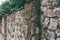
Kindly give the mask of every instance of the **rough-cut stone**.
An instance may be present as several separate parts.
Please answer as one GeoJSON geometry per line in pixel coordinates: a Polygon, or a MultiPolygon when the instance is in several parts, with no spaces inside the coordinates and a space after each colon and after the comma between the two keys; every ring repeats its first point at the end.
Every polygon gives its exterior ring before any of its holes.
{"type": "Polygon", "coordinates": [[[47,9],[47,7],[45,7],[41,6],[42,13],[43,11],[44,13],[47,9]]]}
{"type": "Polygon", "coordinates": [[[51,31],[47,30],[47,36],[51,39],[53,39],[55,37],[55,33],[51,31]]]}
{"type": "Polygon", "coordinates": [[[60,40],[60,38],[57,38],[57,40],[60,40]]]}
{"type": "Polygon", "coordinates": [[[54,12],[53,9],[48,9],[46,14],[45,12],[44,14],[45,16],[50,17],[60,17],[59,14],[60,16],[59,12],[54,12]]]}
{"type": "Polygon", "coordinates": [[[41,6],[41,10],[44,11],[44,14],[45,16],[50,17],[56,17],[54,16],[59,17],[60,17],[60,11],[59,10],[60,8],[58,8],[54,7],[56,5],[58,5],[58,1],[60,0],[43,0],[42,3],[42,5],[46,5],[44,4],[48,5],[44,7],[45,6],[41,6]],[[53,8],[55,9],[50,8],[52,7],[53,6],[53,8]],[[45,13],[46,12],[47,10],[47,13],[45,13]],[[49,8],[49,9],[48,10],[48,8],[49,8]]]}
{"type": "Polygon", "coordinates": [[[50,18],[45,18],[44,22],[42,23],[43,27],[43,28],[48,27],[49,19],[50,18]]]}
{"type": "Polygon", "coordinates": [[[44,14],[45,16],[50,17],[55,17],[56,15],[53,11],[53,9],[48,9],[46,14],[45,12],[44,14]]]}
{"type": "Polygon", "coordinates": [[[56,5],[58,5],[58,1],[60,0],[51,0],[51,3],[53,7],[56,5]]]}
{"type": "Polygon", "coordinates": [[[59,2],[60,0],[42,0],[41,5],[41,9],[43,13],[43,14],[42,17],[43,15],[42,21],[42,25],[44,26],[41,26],[45,28],[41,29],[44,31],[42,33],[43,37],[45,37],[43,40],[60,40],[60,38],[59,34],[60,36],[59,30],[58,32],[58,28],[60,31],[60,7],[59,2]],[[47,27],[48,27],[48,29],[44,29],[47,27]],[[44,6],[44,4],[45,4],[45,5],[44,6]],[[59,6],[59,7],[58,8],[58,6],[59,6]],[[44,36],[44,35],[45,35],[46,36],[44,36]],[[47,37],[47,35],[48,35],[48,36],[47,37]],[[59,36],[59,37],[58,37],[58,36],[59,36]]]}
{"type": "Polygon", "coordinates": [[[59,8],[55,8],[53,11],[53,12],[57,12],[58,11],[59,13],[60,9],[60,6],[59,8]]]}
{"type": "Polygon", "coordinates": [[[42,3],[41,1],[42,6],[47,6],[47,0],[42,0],[42,3]]]}
{"type": "Polygon", "coordinates": [[[60,37],[60,30],[58,30],[56,31],[57,37],[60,37]]]}
{"type": "Polygon", "coordinates": [[[44,38],[42,38],[42,40],[47,40],[44,38]]]}
{"type": "Polygon", "coordinates": [[[0,40],[4,40],[2,34],[0,34],[0,40]]]}
{"type": "Polygon", "coordinates": [[[53,11],[57,17],[60,17],[60,8],[55,8],[53,11]]]}
{"type": "Polygon", "coordinates": [[[48,39],[51,40],[56,40],[54,39],[48,39]]]}
{"type": "Polygon", "coordinates": [[[58,25],[58,20],[53,18],[51,18],[50,23],[48,29],[55,30],[56,30],[56,29],[58,25]]]}

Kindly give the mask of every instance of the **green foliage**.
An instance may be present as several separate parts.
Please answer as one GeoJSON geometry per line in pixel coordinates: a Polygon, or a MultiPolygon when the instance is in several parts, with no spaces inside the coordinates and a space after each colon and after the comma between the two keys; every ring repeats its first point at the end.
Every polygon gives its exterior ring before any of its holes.
{"type": "Polygon", "coordinates": [[[31,0],[10,0],[7,2],[3,3],[0,7],[0,20],[4,15],[9,14],[10,14],[18,9],[25,6],[23,5],[28,2],[33,1],[31,0]]]}

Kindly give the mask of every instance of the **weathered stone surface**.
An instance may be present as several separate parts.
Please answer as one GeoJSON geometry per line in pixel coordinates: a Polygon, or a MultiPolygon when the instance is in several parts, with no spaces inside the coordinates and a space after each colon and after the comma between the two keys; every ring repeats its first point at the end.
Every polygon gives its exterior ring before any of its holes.
{"type": "Polygon", "coordinates": [[[60,11],[60,7],[58,8],[56,8],[52,11],[55,12],[59,12],[60,11]]]}
{"type": "Polygon", "coordinates": [[[47,40],[44,38],[42,38],[42,40],[47,40]]]}
{"type": "Polygon", "coordinates": [[[53,11],[57,17],[60,17],[60,8],[55,8],[53,11]]]}
{"type": "MultiPolygon", "coordinates": [[[[30,3],[25,5],[25,8],[24,9],[16,12],[14,14],[8,15],[6,16],[6,18],[5,17],[2,19],[2,34],[4,39],[7,39],[7,40],[35,40],[35,37],[34,37],[34,28],[36,27],[34,25],[35,25],[34,22],[35,22],[35,20],[38,20],[36,19],[36,15],[33,14],[33,8],[32,8],[32,3],[30,3]],[[6,37],[6,36],[8,36],[6,37]],[[7,32],[6,32],[7,31],[7,32]],[[5,37],[4,37],[5,36],[5,37]]],[[[41,0],[41,10],[42,10],[41,20],[40,20],[42,25],[42,40],[54,40],[57,39],[57,40],[60,40],[59,36],[60,37],[60,7],[58,7],[59,5],[58,5],[58,2],[59,0],[41,0]],[[57,32],[55,33],[55,32],[57,32]],[[57,5],[57,6],[56,5],[57,5]],[[57,37],[56,36],[57,36],[57,37]],[[56,38],[55,37],[56,37],[56,38]]],[[[35,32],[37,34],[39,33],[39,28],[36,28],[36,32],[35,32]]],[[[36,36],[37,37],[38,35],[36,36]]]]}
{"type": "Polygon", "coordinates": [[[56,31],[57,37],[60,37],[60,30],[58,30],[56,31]]]}
{"type": "Polygon", "coordinates": [[[57,38],[57,40],[60,40],[60,38],[57,38]]]}
{"type": "Polygon", "coordinates": [[[42,13],[43,11],[44,13],[47,9],[47,7],[45,7],[41,6],[42,13]]]}
{"type": "Polygon", "coordinates": [[[54,9],[49,9],[48,8],[47,13],[44,14],[45,16],[50,17],[56,17],[54,16],[59,17],[60,17],[60,12],[59,8],[55,8],[57,9],[52,10],[54,9]]]}
{"type": "Polygon", "coordinates": [[[48,24],[50,20],[48,19],[50,18],[45,18],[44,22],[42,22],[43,28],[48,27],[48,24]]]}
{"type": "Polygon", "coordinates": [[[56,16],[54,12],[53,13],[53,9],[49,9],[48,8],[47,13],[43,14],[48,17],[52,17],[56,16]]]}
{"type": "Polygon", "coordinates": [[[53,6],[58,5],[58,1],[60,0],[51,0],[52,7],[53,6]]]}
{"type": "Polygon", "coordinates": [[[2,34],[0,34],[0,40],[4,40],[2,34]]]}
{"type": "Polygon", "coordinates": [[[47,0],[42,0],[42,3],[41,1],[42,6],[47,6],[47,0]]]}
{"type": "Polygon", "coordinates": [[[55,33],[52,31],[47,30],[47,36],[51,39],[53,39],[55,37],[55,33]]]}
{"type": "Polygon", "coordinates": [[[58,20],[53,18],[51,18],[50,23],[48,29],[55,30],[56,30],[56,29],[58,25],[58,20]]]}
{"type": "Polygon", "coordinates": [[[55,40],[54,37],[53,39],[49,39],[51,40],[55,40]]]}
{"type": "Polygon", "coordinates": [[[56,8],[56,5],[58,5],[58,1],[60,0],[42,0],[41,5],[42,3],[41,8],[42,12],[43,11],[45,16],[50,17],[56,17],[54,16],[59,17],[60,17],[60,11],[59,10],[60,8],[56,8]],[[46,12],[48,13],[45,13],[46,12]]]}
{"type": "Polygon", "coordinates": [[[43,15],[42,20],[43,29],[41,30],[43,30],[42,35],[43,37],[46,37],[42,40],[60,40],[60,35],[59,37],[60,33],[60,30],[59,32],[60,28],[60,5],[59,4],[60,0],[42,0],[41,5],[41,9],[43,13],[42,17],[43,15]],[[46,27],[47,29],[45,29],[46,27]],[[45,4],[45,5],[44,6],[44,4],[45,4]],[[59,6],[59,7],[58,8],[58,6],[59,6]],[[47,27],[48,27],[49,28],[47,28],[47,27]],[[45,35],[46,36],[44,36],[44,35],[45,35]]]}

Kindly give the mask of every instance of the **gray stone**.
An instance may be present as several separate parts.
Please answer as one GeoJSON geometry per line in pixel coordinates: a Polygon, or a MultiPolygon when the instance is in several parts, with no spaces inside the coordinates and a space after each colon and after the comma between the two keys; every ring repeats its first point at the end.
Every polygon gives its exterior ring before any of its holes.
{"type": "Polygon", "coordinates": [[[60,38],[57,38],[57,40],[60,40],[60,38]]]}
{"type": "Polygon", "coordinates": [[[55,36],[53,31],[51,31],[47,30],[47,36],[51,39],[53,39],[55,36]]]}
{"type": "Polygon", "coordinates": [[[48,39],[51,40],[55,40],[53,37],[52,39],[48,39]]]}
{"type": "Polygon", "coordinates": [[[0,40],[4,40],[2,34],[0,34],[0,40]]]}
{"type": "Polygon", "coordinates": [[[58,38],[60,35],[60,30],[58,30],[56,32],[58,38]]]}
{"type": "Polygon", "coordinates": [[[46,8],[43,8],[45,9],[41,11],[47,11],[47,13],[44,13],[45,16],[50,17],[60,17],[60,8],[50,9],[46,10],[46,8]]]}
{"type": "Polygon", "coordinates": [[[55,30],[56,30],[56,29],[58,25],[58,20],[56,19],[51,18],[50,23],[48,29],[55,30]]]}
{"type": "Polygon", "coordinates": [[[45,18],[44,22],[41,24],[43,24],[43,28],[47,27],[49,22],[49,18],[45,18]]]}
{"type": "Polygon", "coordinates": [[[42,0],[41,5],[43,6],[47,6],[47,0],[42,0]]]}
{"type": "Polygon", "coordinates": [[[59,8],[55,8],[53,11],[57,17],[60,17],[60,6],[59,8]]]}
{"type": "Polygon", "coordinates": [[[56,5],[58,5],[58,1],[60,0],[50,0],[53,7],[56,5]]]}
{"type": "Polygon", "coordinates": [[[45,7],[41,6],[42,13],[43,11],[44,13],[47,9],[47,7],[45,7]]]}
{"type": "Polygon", "coordinates": [[[44,14],[45,16],[50,17],[55,17],[56,16],[52,9],[48,9],[47,11],[48,12],[44,14]]]}
{"type": "Polygon", "coordinates": [[[46,40],[46,38],[42,38],[42,40],[46,40]]]}

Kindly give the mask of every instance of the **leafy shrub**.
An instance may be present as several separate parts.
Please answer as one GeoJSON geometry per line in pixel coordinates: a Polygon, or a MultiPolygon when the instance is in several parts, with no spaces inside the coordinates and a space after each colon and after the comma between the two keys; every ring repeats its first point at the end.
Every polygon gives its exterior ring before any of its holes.
{"type": "Polygon", "coordinates": [[[4,15],[9,14],[10,14],[18,9],[25,6],[24,5],[24,4],[29,2],[33,0],[10,0],[7,2],[3,3],[0,7],[0,20],[4,15]]]}

